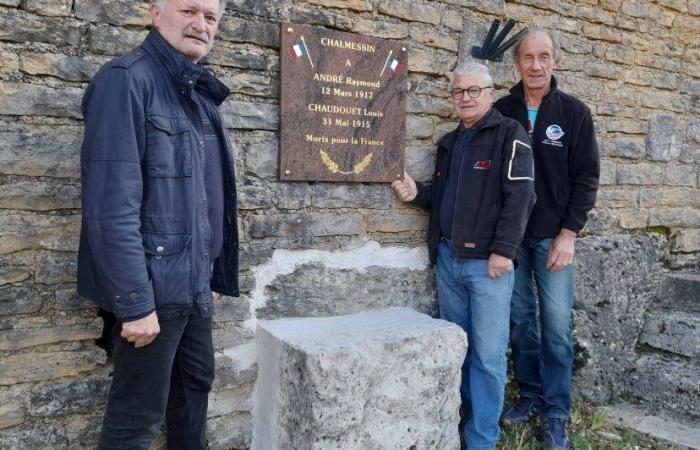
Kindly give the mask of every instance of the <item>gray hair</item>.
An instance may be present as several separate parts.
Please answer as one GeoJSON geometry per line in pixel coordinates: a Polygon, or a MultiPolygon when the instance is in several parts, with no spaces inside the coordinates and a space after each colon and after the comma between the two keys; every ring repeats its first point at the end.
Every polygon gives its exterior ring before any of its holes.
{"type": "MultiPolygon", "coordinates": [[[[154,0],[154,2],[160,11],[162,11],[166,8],[168,1],[169,0],[154,0]]],[[[221,17],[226,9],[226,5],[228,0],[219,0],[219,17],[221,17]]]]}
{"type": "Polygon", "coordinates": [[[522,44],[528,37],[536,35],[543,35],[549,38],[552,44],[554,61],[559,61],[561,54],[561,47],[559,39],[557,35],[551,31],[539,28],[528,28],[526,32],[520,37],[512,49],[513,60],[516,61],[519,55],[519,51],[522,44]]]}
{"type": "Polygon", "coordinates": [[[484,65],[478,63],[472,62],[463,62],[459,63],[452,73],[452,81],[457,76],[472,75],[478,74],[483,76],[484,82],[488,85],[493,86],[493,79],[490,73],[488,68],[484,65]]]}

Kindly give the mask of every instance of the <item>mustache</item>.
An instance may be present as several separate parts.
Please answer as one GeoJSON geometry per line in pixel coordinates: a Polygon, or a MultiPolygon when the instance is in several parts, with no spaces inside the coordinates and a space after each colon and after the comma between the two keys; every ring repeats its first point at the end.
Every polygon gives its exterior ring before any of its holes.
{"type": "Polygon", "coordinates": [[[208,36],[204,33],[202,34],[191,31],[186,30],[183,35],[186,37],[194,38],[208,45],[209,41],[209,40],[208,36]]]}

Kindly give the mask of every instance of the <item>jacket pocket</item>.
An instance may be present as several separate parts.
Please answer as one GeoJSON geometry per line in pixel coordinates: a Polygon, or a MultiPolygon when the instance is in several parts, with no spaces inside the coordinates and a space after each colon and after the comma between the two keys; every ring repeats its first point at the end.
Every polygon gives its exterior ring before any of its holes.
{"type": "Polygon", "coordinates": [[[192,175],[192,160],[188,121],[182,118],[157,115],[148,115],[146,123],[146,162],[148,177],[188,177],[192,175]]]}
{"type": "Polygon", "coordinates": [[[192,305],[193,273],[190,248],[191,234],[142,232],[143,244],[146,255],[148,271],[151,279],[157,308],[174,308],[192,305]]]}

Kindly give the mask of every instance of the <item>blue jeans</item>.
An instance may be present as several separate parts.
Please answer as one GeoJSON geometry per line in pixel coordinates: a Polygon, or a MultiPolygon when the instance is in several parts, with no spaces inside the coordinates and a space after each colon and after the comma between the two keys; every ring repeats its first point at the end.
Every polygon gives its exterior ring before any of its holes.
{"type": "Polygon", "coordinates": [[[546,269],[547,257],[553,239],[525,239],[521,245],[516,256],[517,264],[511,310],[511,344],[514,375],[519,387],[520,397],[540,398],[543,416],[568,420],[570,415],[571,393],[571,381],[574,353],[573,349],[571,312],[574,298],[574,265],[569,266],[557,272],[546,269]]]}
{"type": "Polygon", "coordinates": [[[209,393],[214,377],[214,355],[212,337],[211,318],[200,318],[193,315],[160,321],[160,332],[152,343],[138,349],[119,335],[122,327],[118,324],[115,328],[112,386],[100,436],[99,450],[134,449],[148,450],[152,439],[159,434],[163,416],[166,416],[168,450],[203,450],[207,448],[206,435],[206,417],[209,393]]]}
{"type": "Polygon", "coordinates": [[[512,270],[498,278],[493,279],[488,276],[488,260],[454,258],[448,244],[441,242],[438,247],[437,258],[437,282],[440,313],[441,318],[463,327],[468,336],[468,350],[462,369],[462,381],[461,388],[462,406],[466,421],[464,436],[469,448],[477,450],[494,448],[499,437],[499,420],[503,405],[507,366],[506,353],[508,342],[508,322],[514,275],[512,270]]]}

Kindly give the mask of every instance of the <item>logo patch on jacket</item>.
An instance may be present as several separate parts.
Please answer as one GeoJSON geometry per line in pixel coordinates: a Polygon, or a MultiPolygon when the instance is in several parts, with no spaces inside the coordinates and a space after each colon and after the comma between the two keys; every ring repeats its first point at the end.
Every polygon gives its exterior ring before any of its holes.
{"type": "Polygon", "coordinates": [[[555,124],[550,124],[546,129],[545,133],[547,138],[542,141],[542,143],[559,147],[563,147],[563,144],[559,140],[565,133],[559,125],[555,124]]]}
{"type": "Polygon", "coordinates": [[[492,165],[492,164],[491,160],[477,160],[473,166],[473,169],[478,170],[483,170],[487,171],[491,169],[492,165]]]}

